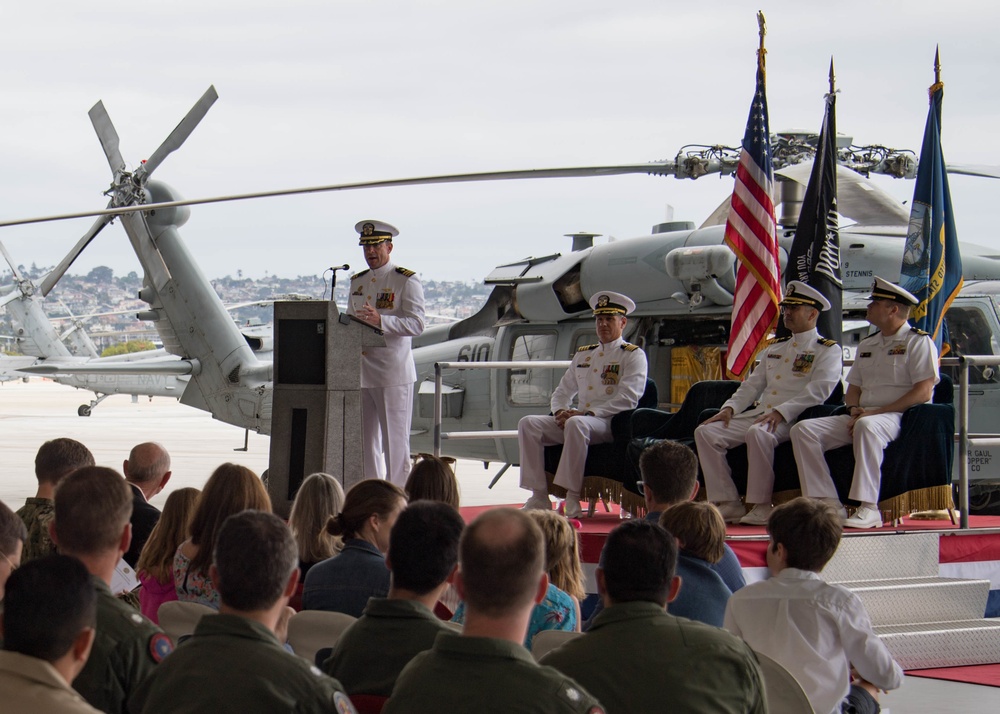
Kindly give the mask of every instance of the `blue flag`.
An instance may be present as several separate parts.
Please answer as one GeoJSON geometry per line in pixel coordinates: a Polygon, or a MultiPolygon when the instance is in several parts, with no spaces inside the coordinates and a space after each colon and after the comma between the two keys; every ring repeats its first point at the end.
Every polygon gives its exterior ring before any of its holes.
{"type": "Polygon", "coordinates": [[[930,89],[930,107],[925,128],[901,269],[900,286],[914,294],[921,301],[911,314],[914,324],[932,336],[942,357],[949,349],[946,326],[942,323],[945,313],[963,285],[963,272],[944,158],[940,140],[943,83],[936,83],[930,89]]]}

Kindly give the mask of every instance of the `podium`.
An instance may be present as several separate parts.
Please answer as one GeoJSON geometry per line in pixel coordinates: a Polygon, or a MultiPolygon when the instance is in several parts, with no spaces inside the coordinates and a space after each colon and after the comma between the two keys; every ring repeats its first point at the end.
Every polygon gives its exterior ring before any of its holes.
{"type": "Polygon", "coordinates": [[[363,435],[361,415],[361,360],[364,349],[386,345],[381,330],[339,311],[335,301],[326,301],[290,301],[274,303],[274,374],[268,478],[268,489],[274,512],[287,518],[294,498],[305,477],[314,472],[325,472],[336,478],[346,490],[369,475],[363,473],[363,435]]]}

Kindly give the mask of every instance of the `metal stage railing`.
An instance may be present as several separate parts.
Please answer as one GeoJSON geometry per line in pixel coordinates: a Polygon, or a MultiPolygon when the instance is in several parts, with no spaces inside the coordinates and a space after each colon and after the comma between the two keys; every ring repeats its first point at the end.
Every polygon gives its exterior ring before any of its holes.
{"type": "MultiPolygon", "coordinates": [[[[947,357],[940,360],[941,366],[957,366],[959,370],[956,443],[957,448],[960,529],[969,529],[969,488],[968,455],[970,446],[1000,447],[1000,434],[969,434],[969,367],[1000,367],[1000,355],[984,356],[969,356],[947,357]]],[[[442,362],[435,363],[435,381],[433,427],[433,448],[435,456],[440,456],[442,440],[515,438],[518,432],[510,430],[468,431],[442,432],[442,420],[443,370],[548,368],[552,369],[567,368],[572,364],[570,360],[442,362]]],[[[853,364],[853,360],[844,360],[845,367],[853,364]]],[[[497,478],[507,469],[507,464],[497,478]]]]}

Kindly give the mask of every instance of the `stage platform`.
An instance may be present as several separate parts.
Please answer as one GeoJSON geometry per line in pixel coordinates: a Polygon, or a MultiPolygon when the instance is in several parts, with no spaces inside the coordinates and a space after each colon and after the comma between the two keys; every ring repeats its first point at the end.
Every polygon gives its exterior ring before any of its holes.
{"type": "MultiPolygon", "coordinates": [[[[930,521],[904,518],[901,526],[861,530],[845,529],[845,537],[934,531],[941,534],[939,552],[940,575],[944,577],[989,580],[991,584],[985,617],[1000,617],[1000,516],[970,516],[970,530],[961,530],[948,520],[930,521]]],[[[747,583],[764,579],[768,576],[765,558],[767,535],[764,527],[727,525],[727,542],[736,554],[743,568],[747,583]]],[[[585,517],[579,520],[581,555],[587,577],[588,592],[596,592],[593,575],[606,535],[621,522],[617,507],[612,505],[609,513],[600,504],[594,517],[585,517]]],[[[467,522],[491,506],[461,508],[467,522]]],[[[517,508],[521,504],[510,504],[517,508]]]]}

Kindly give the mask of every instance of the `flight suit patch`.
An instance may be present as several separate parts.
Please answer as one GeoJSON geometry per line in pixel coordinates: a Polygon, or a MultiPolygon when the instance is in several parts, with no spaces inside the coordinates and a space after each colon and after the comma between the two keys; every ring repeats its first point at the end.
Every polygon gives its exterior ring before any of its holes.
{"type": "Polygon", "coordinates": [[[375,309],[385,309],[389,310],[393,309],[394,305],[395,296],[394,292],[386,291],[377,293],[375,309]]]}
{"type": "Polygon", "coordinates": [[[620,379],[620,364],[609,364],[604,366],[601,376],[602,384],[612,386],[617,385],[620,379]]]}
{"type": "Polygon", "coordinates": [[[894,346],[888,350],[888,355],[891,356],[902,355],[906,354],[906,345],[904,344],[894,346]]]}
{"type": "Polygon", "coordinates": [[[149,642],[149,649],[150,655],[155,663],[159,663],[168,655],[173,651],[173,644],[167,635],[163,633],[156,633],[151,638],[149,642]]]}
{"type": "Polygon", "coordinates": [[[337,714],[356,714],[356,710],[352,703],[347,696],[340,692],[336,692],[334,695],[334,706],[335,704],[337,714]]]}
{"type": "Polygon", "coordinates": [[[808,374],[812,368],[815,356],[814,354],[805,353],[796,355],[792,368],[792,372],[795,374],[808,374]]]}

